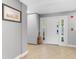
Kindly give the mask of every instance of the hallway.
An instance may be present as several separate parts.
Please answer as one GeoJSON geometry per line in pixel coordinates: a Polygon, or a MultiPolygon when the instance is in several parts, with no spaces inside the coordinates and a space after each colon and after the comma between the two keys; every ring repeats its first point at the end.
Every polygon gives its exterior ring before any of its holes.
{"type": "Polygon", "coordinates": [[[54,45],[50,45],[45,44],[41,45],[28,45],[28,47],[29,53],[27,54],[28,55],[21,59],[76,59],[75,54],[76,56],[76,52],[75,48],[66,47],[54,45]],[[67,52],[68,52],[68,53],[67,54],[67,52]]]}
{"type": "Polygon", "coordinates": [[[2,58],[5,59],[36,59],[76,59],[76,28],[76,1],[74,0],[43,0],[2,0],[2,31],[2,58]],[[28,44],[29,43],[31,44],[28,44]]]}

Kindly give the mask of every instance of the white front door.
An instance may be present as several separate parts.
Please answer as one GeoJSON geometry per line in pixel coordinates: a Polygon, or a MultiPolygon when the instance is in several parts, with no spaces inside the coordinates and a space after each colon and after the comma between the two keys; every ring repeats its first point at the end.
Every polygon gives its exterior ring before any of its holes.
{"type": "Polygon", "coordinates": [[[45,30],[45,38],[44,43],[51,44],[58,44],[58,40],[59,42],[57,35],[58,37],[57,33],[57,29],[58,19],[55,17],[49,17],[51,18],[47,18],[47,20],[45,20],[47,23],[45,30]]]}
{"type": "Polygon", "coordinates": [[[43,24],[45,25],[41,25],[41,26],[41,30],[42,28],[41,32],[41,36],[44,36],[42,34],[44,29],[45,33],[45,40],[43,42],[47,44],[52,44],[65,45],[67,44],[67,40],[68,26],[68,17],[66,16],[57,16],[55,17],[46,17],[41,19],[41,23],[42,24],[42,22],[46,22],[44,23],[43,24]],[[64,24],[62,28],[61,22],[63,20],[64,20],[64,24]],[[62,30],[63,29],[63,31],[64,31],[62,36],[62,30]],[[59,33],[58,35],[57,33],[57,29],[59,33]],[[57,28],[57,27],[58,24],[59,26],[59,28],[57,28]],[[63,37],[63,40],[62,38],[63,37]]]}

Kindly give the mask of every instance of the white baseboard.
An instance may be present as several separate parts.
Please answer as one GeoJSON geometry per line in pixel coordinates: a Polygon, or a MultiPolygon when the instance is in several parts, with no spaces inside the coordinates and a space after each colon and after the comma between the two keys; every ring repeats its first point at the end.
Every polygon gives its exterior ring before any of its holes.
{"type": "Polygon", "coordinates": [[[26,55],[27,55],[28,51],[25,52],[21,54],[15,58],[13,59],[20,59],[26,55]]]}
{"type": "Polygon", "coordinates": [[[65,46],[72,47],[76,48],[76,45],[67,45],[65,46]]]}
{"type": "Polygon", "coordinates": [[[76,48],[76,45],[72,45],[66,44],[63,44],[58,46],[61,46],[72,47],[76,48]]]}

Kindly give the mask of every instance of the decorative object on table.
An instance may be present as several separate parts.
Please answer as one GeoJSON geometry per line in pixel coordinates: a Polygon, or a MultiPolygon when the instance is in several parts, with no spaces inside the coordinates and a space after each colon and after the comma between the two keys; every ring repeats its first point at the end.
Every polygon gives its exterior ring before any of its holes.
{"type": "Polygon", "coordinates": [[[2,14],[3,20],[11,21],[16,22],[21,22],[21,11],[18,10],[12,7],[5,4],[2,4],[2,14]]]}

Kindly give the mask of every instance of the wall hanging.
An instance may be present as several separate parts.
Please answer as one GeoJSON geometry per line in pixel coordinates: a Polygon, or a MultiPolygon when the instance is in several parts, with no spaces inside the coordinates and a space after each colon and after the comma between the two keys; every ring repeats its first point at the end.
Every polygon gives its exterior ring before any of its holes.
{"type": "Polygon", "coordinates": [[[2,4],[2,16],[3,20],[11,21],[16,22],[21,22],[21,13],[22,15],[21,11],[18,10],[12,7],[5,4],[2,4]]]}

